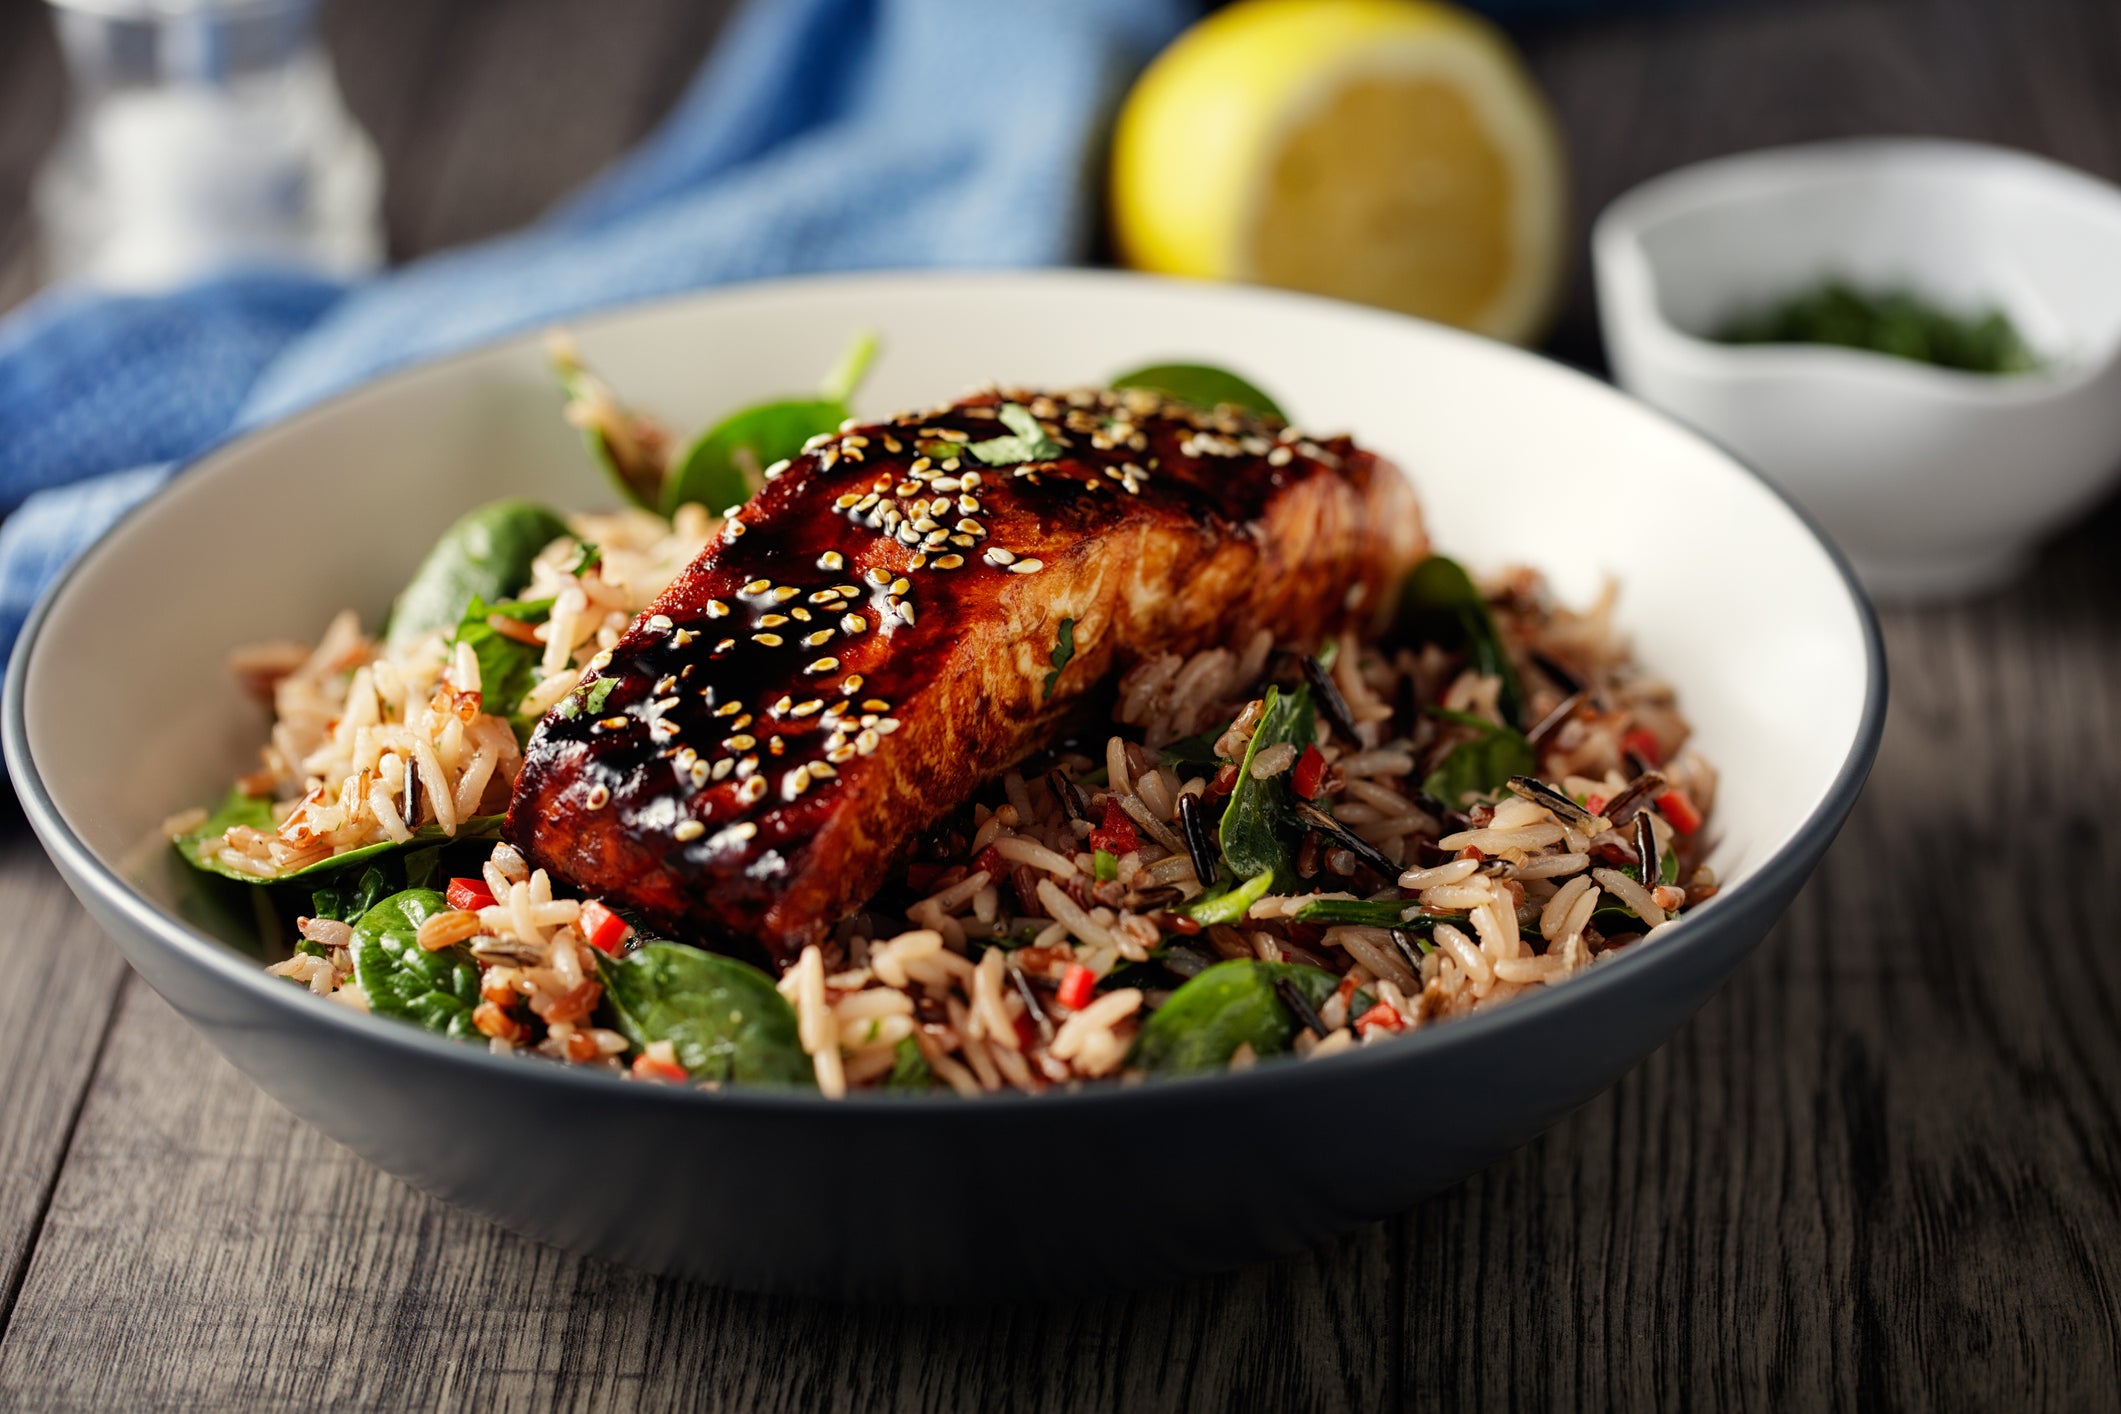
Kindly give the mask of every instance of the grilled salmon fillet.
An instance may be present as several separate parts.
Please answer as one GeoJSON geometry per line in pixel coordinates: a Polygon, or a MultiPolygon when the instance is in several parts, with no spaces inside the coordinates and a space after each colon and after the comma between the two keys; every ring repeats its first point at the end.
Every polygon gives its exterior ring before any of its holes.
{"type": "Polygon", "coordinates": [[[1224,409],[1212,414],[1134,391],[995,392],[814,440],[802,456],[770,469],[767,483],[533,733],[510,805],[509,834],[537,865],[681,938],[752,941],[783,964],[870,898],[911,845],[984,782],[1039,747],[1137,659],[1243,643],[1261,627],[1303,646],[1385,607],[1400,573],[1427,550],[1412,492],[1395,468],[1342,438],[1316,440],[1224,409]]]}

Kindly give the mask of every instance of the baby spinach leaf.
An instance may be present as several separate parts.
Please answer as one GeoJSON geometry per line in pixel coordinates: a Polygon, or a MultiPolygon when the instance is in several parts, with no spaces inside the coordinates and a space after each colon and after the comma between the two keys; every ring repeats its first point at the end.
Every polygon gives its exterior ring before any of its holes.
{"type": "Polygon", "coordinates": [[[507,718],[520,740],[526,741],[537,719],[517,713],[518,704],[538,683],[544,650],[541,644],[528,643],[494,629],[490,620],[496,616],[528,624],[541,624],[549,618],[552,600],[521,601],[503,600],[490,604],[475,595],[468,606],[456,632],[454,643],[471,645],[479,664],[484,711],[507,718]]]}
{"type": "Polygon", "coordinates": [[[743,962],[678,943],[652,940],[621,959],[597,959],[606,1006],[616,1027],[640,1048],[664,1039],[673,1043],[677,1059],[693,1079],[795,1085],[814,1085],[814,1070],[798,1039],[796,1014],[766,974],[743,962]]]}
{"type": "Polygon", "coordinates": [[[1300,748],[1316,741],[1315,716],[1308,687],[1302,685],[1289,692],[1270,685],[1264,694],[1262,714],[1244,756],[1219,830],[1223,856],[1238,877],[1250,879],[1270,870],[1285,880],[1297,879],[1293,850],[1305,831],[1294,815],[1288,771],[1262,781],[1251,776],[1252,764],[1263,747],[1286,743],[1300,748]]]}
{"type": "Polygon", "coordinates": [[[352,951],[355,979],[366,995],[371,1013],[407,1020],[454,1039],[485,1043],[471,1020],[479,1001],[479,967],[466,948],[453,946],[430,952],[417,945],[417,930],[426,919],[449,908],[443,894],[426,888],[395,893],[374,903],[354,921],[352,951]]]}
{"type": "Polygon", "coordinates": [[[933,1070],[912,1036],[906,1036],[895,1045],[893,1067],[884,1083],[887,1090],[897,1091],[924,1092],[934,1087],[933,1070]]]}
{"type": "MultiPolygon", "coordinates": [[[[548,342],[548,356],[566,397],[569,420],[579,426],[592,459],[604,470],[618,490],[637,506],[654,511],[666,474],[660,430],[622,402],[607,382],[583,365],[571,341],[560,335],[548,342]]],[[[493,599],[517,586],[505,586],[486,595],[493,599]]]]}
{"type": "Polygon", "coordinates": [[[569,532],[564,520],[548,508],[526,500],[512,499],[489,503],[466,514],[445,531],[397,599],[387,628],[386,643],[392,652],[401,651],[430,630],[456,628],[474,597],[494,602],[515,593],[530,581],[532,561],[545,546],[569,532]]]}
{"type": "Polygon", "coordinates": [[[1052,670],[1045,675],[1043,697],[1050,699],[1062,672],[1075,654],[1074,627],[1076,622],[1071,618],[1064,618],[1060,623],[1056,645],[1050,656],[1052,670]]]}
{"type": "Polygon", "coordinates": [[[1061,444],[1053,439],[1028,409],[1013,403],[1004,403],[998,410],[999,420],[1014,433],[970,444],[966,449],[978,460],[989,466],[1000,466],[1052,460],[1063,451],[1061,444]]]}
{"type": "Polygon", "coordinates": [[[834,432],[850,414],[845,402],[812,399],[768,402],[745,408],[707,429],[686,450],[665,484],[659,508],[669,516],[685,503],[700,503],[716,513],[749,500],[763,484],[764,469],[799,454],[812,436],[834,432]]]}
{"type": "Polygon", "coordinates": [[[1153,1073],[1180,1074],[1224,1068],[1240,1046],[1247,1044],[1261,1057],[1288,1051],[1298,1023],[1276,990],[1276,981],[1287,981],[1312,1008],[1320,1007],[1339,985],[1339,978],[1328,972],[1307,966],[1236,959],[1215,964],[1182,985],[1142,1024],[1128,1062],[1153,1073]]]}
{"type": "Polygon", "coordinates": [[[1410,645],[1429,642],[1467,653],[1469,667],[1499,680],[1498,706],[1504,720],[1523,728],[1524,695],[1485,600],[1463,567],[1447,557],[1433,555],[1409,572],[1401,584],[1392,633],[1395,641],[1410,645]]]}
{"type": "Polygon", "coordinates": [[[246,796],[234,789],[204,823],[172,841],[180,855],[195,868],[248,884],[275,884],[343,877],[357,865],[366,865],[395,856],[409,857],[426,848],[455,841],[499,839],[506,815],[479,816],[460,821],[454,837],[432,824],[414,831],[412,840],[401,842],[379,842],[342,853],[299,869],[276,875],[258,875],[223,863],[210,852],[230,827],[244,825],[270,833],[274,828],[270,801],[246,796]]]}
{"type": "Polygon", "coordinates": [[[794,459],[812,437],[832,433],[851,415],[850,403],[878,348],[874,332],[864,331],[856,336],[813,398],[778,399],[752,405],[722,419],[699,434],[680,457],[662,486],[658,504],[666,517],[687,503],[699,503],[716,512],[747,502],[763,484],[765,470],[780,461],[794,459]]]}
{"type": "Polygon", "coordinates": [[[1521,733],[1467,713],[1430,706],[1428,714],[1477,730],[1481,734],[1453,748],[1424,780],[1422,790],[1451,808],[1463,808],[1468,796],[1488,796],[1505,788],[1510,777],[1537,772],[1537,756],[1521,733]]]}
{"type": "Polygon", "coordinates": [[[1174,363],[1144,367],[1112,380],[1113,389],[1142,388],[1211,411],[1222,404],[1281,422],[1288,421],[1284,413],[1269,396],[1245,379],[1226,370],[1208,365],[1174,363]]]}

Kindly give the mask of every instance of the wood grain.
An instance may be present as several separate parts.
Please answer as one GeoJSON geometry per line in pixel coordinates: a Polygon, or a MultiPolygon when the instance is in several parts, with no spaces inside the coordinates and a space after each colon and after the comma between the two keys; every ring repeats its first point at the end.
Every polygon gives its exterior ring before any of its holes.
{"type": "MultiPolygon", "coordinates": [[[[642,1276],[515,1239],[386,1179],[277,1110],[116,963],[18,829],[0,833],[0,903],[18,981],[0,991],[0,1256],[21,1279],[0,1337],[0,1402],[23,1407],[900,1408],[2111,1408],[2121,1372],[2121,935],[2104,884],[2121,873],[2121,835],[2103,823],[2121,785],[2121,506],[2111,506],[2051,551],[2034,579],[1985,604],[1884,616],[1895,689],[1884,754],[1857,813],[1786,920],[1704,1012],[1642,1068],[1531,1147],[1403,1217],[1303,1258],[1211,1281],[1060,1306],[904,1310],[751,1298],[642,1276]]],[[[1738,148],[1863,131],[1936,131],[2016,143],[2121,177],[2121,7],[2104,0],[1824,0],[1820,3],[1722,4],[1519,31],[1571,134],[1580,226],[1611,195],[1669,165],[1738,148]]],[[[558,0],[516,4],[371,0],[327,13],[346,89],[391,162],[390,230],[400,254],[474,237],[540,210],[637,133],[679,89],[715,23],[675,0],[638,0],[626,24],[593,25],[558,0]]],[[[22,140],[8,120],[41,103],[8,41],[43,21],[27,0],[0,0],[0,254],[19,225],[22,140]]],[[[1595,364],[1595,317],[1581,272],[1555,348],[1595,364]]]]}

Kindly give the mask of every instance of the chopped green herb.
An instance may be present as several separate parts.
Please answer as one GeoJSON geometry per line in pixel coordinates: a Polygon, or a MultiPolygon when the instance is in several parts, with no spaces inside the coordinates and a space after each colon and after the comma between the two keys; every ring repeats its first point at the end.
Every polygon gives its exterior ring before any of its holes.
{"type": "Polygon", "coordinates": [[[576,556],[569,567],[570,573],[576,577],[583,577],[602,564],[601,548],[592,542],[583,541],[578,543],[576,556]]]}
{"type": "Polygon", "coordinates": [[[1245,918],[1253,904],[1266,895],[1273,885],[1275,874],[1271,868],[1233,889],[1205,894],[1177,910],[1204,927],[1238,922],[1245,918]]]}
{"type": "Polygon", "coordinates": [[[1000,466],[1052,460],[1064,449],[1048,433],[1044,427],[1026,408],[1014,403],[1005,403],[999,408],[998,417],[1014,433],[970,444],[965,449],[985,465],[1000,466]]]}
{"type": "Polygon", "coordinates": [[[1905,288],[1867,291],[1838,280],[1734,319],[1713,337],[1732,344],[1812,344],[1850,348],[1970,373],[1996,375],[2036,372],[2042,365],[2006,314],[1995,308],[1973,316],[1954,313],[1905,288]]]}
{"type": "Polygon", "coordinates": [[[583,715],[595,716],[603,710],[605,702],[618,680],[614,678],[600,678],[579,685],[562,698],[557,708],[560,718],[571,719],[583,715]]]}
{"type": "Polygon", "coordinates": [[[894,1064],[884,1084],[887,1090],[922,1092],[931,1089],[934,1083],[933,1071],[913,1037],[907,1035],[894,1046],[894,1064]]]}
{"type": "Polygon", "coordinates": [[[503,600],[490,604],[475,596],[468,606],[455,634],[454,645],[470,645],[479,664],[482,698],[485,710],[508,720],[520,740],[527,740],[536,718],[520,714],[516,708],[538,682],[544,649],[542,644],[530,643],[497,630],[491,621],[496,617],[526,624],[541,624],[549,618],[552,600],[522,601],[503,600]]]}
{"type": "Polygon", "coordinates": [[[1062,672],[1075,654],[1074,628],[1076,622],[1071,618],[1064,618],[1060,623],[1056,645],[1050,656],[1052,670],[1045,675],[1043,696],[1050,700],[1062,672]]]}
{"type": "Polygon", "coordinates": [[[1117,857],[1110,851],[1100,848],[1093,852],[1093,874],[1099,881],[1112,881],[1117,879],[1117,857]]]}

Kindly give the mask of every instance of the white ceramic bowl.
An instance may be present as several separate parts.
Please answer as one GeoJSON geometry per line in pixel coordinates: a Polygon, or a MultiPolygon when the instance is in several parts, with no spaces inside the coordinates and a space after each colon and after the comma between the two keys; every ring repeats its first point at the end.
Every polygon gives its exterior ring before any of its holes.
{"type": "Polygon", "coordinates": [[[1840,542],[1875,595],[1914,599],[1969,593],[2005,581],[2025,564],[2040,540],[2097,500],[2121,470],[2121,189],[2045,159],[1976,143],[1898,139],[1847,141],[1759,152],[1689,166],[1646,183],[1609,205],[1593,229],[1593,257],[1608,357],[1621,386],[1710,435],[1800,499],[1840,542]],[[1906,286],[1950,308],[2002,308],[2049,367],[2034,375],[1992,378],[1834,347],[1722,345],[1705,337],[1731,319],[1836,276],[1864,286],[1906,286]]]}
{"type": "Polygon", "coordinates": [[[268,1091],[337,1140],[406,1179],[544,1240],[641,1265],[752,1286],[839,1293],[976,1296],[1212,1269],[1292,1248],[1389,1213],[1525,1141],[1652,1051],[1707,997],[1777,918],[1848,812],[1876,750],[1886,693],[1875,623],[1832,550],[1767,486],[1721,452],[1593,380],[1495,343],[1378,311],[1270,291],[1060,272],[857,277],[738,288],[586,320],[576,327],[583,350],[628,395],[688,428],[747,401],[812,386],[854,328],[878,329],[885,348],[859,403],[873,413],[939,402],[989,378],[1039,385],[1096,382],[1148,360],[1207,356],[1251,375],[1309,427],[1352,430],[1414,477],[1438,543],[1477,566],[1527,560],[1578,602],[1620,578],[1619,620],[1647,664],[1676,683],[1703,750],[1722,767],[1713,861],[1727,888],[1665,932],[1561,987],[1347,1056],[1180,1082],[981,1101],[674,1089],[506,1057],[315,999],[242,953],[246,920],[194,911],[158,821],[212,797],[253,760],[265,721],[223,667],[232,644],[314,636],[346,604],[375,622],[439,528],[474,503],[514,493],[581,507],[609,501],[559,406],[537,339],[522,338],[390,377],[212,453],[130,516],[72,569],[31,621],[7,679],[6,754],[28,816],[70,882],[144,977],[268,1091]],[[1095,1223],[1047,1221],[1036,1194],[1056,1183],[1094,1195],[1095,1223]],[[1642,525],[1654,513],[1686,529],[1645,551],[1642,525]]]}

